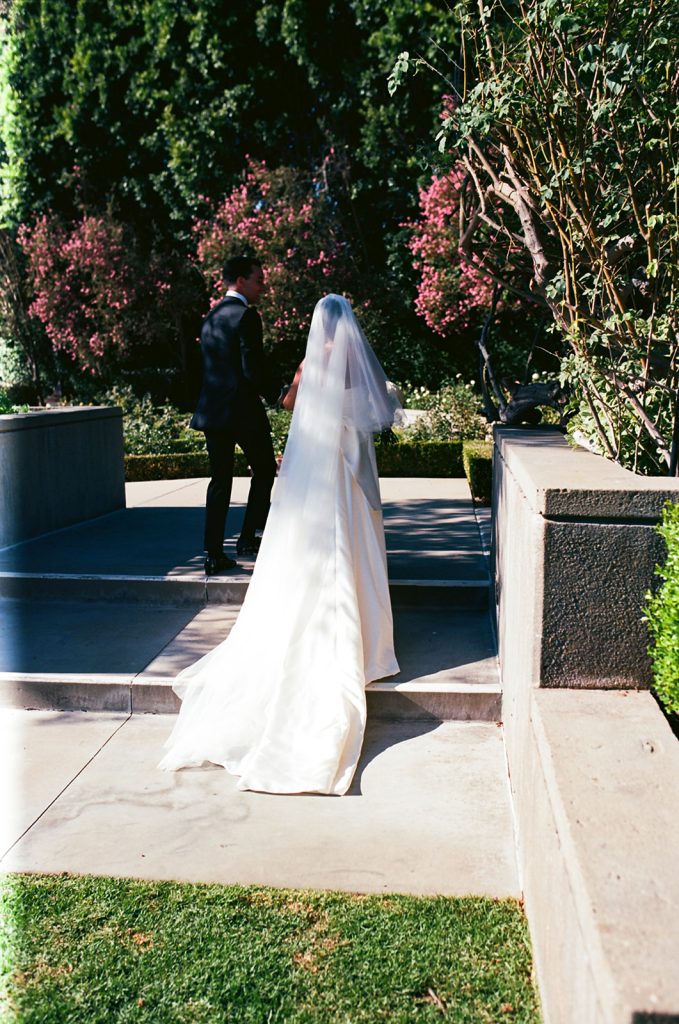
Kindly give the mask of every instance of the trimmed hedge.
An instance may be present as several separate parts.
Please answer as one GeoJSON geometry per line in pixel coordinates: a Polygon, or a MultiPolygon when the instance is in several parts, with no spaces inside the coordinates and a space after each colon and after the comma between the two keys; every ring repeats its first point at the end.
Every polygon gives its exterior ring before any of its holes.
{"type": "MultiPolygon", "coordinates": [[[[463,476],[462,441],[396,441],[389,443],[378,441],[376,451],[378,469],[381,476],[444,477],[463,476]]],[[[210,475],[207,453],[186,453],[182,454],[144,456],[140,455],[125,455],[125,479],[129,482],[184,478],[206,477],[210,475]]],[[[246,476],[249,472],[245,456],[237,449],[235,461],[235,476],[246,476]]]]}
{"type": "Polygon", "coordinates": [[[664,565],[656,567],[656,575],[662,582],[656,594],[647,594],[646,616],[652,640],[649,652],[653,666],[655,691],[666,710],[672,715],[679,715],[679,503],[668,502],[664,508],[662,520],[657,529],[665,541],[667,548],[667,558],[664,565]]]}
{"type": "Polygon", "coordinates": [[[492,460],[493,444],[489,441],[465,441],[463,445],[463,467],[474,499],[484,505],[491,505],[492,483],[492,460]]]}
{"type": "Polygon", "coordinates": [[[458,477],[463,475],[462,452],[462,442],[457,440],[443,441],[380,441],[376,445],[376,456],[379,475],[385,477],[430,477],[437,478],[458,477]]]}
{"type": "MultiPolygon", "coordinates": [[[[206,452],[186,453],[151,455],[125,455],[125,478],[127,482],[149,481],[169,479],[210,477],[209,461],[206,452]]],[[[236,452],[235,475],[247,475],[248,468],[242,453],[236,452]]]]}

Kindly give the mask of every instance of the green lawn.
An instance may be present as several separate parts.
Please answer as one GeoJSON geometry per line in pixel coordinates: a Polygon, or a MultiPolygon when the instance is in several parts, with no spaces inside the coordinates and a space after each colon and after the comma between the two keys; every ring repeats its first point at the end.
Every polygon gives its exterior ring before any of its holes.
{"type": "Polygon", "coordinates": [[[227,1022],[270,1022],[335,1024],[361,1022],[539,1022],[538,1000],[531,978],[531,957],[526,922],[519,904],[510,900],[367,896],[230,886],[147,883],[106,878],[12,875],[2,881],[2,1021],[42,1024],[125,1024],[132,1021],[159,1024],[223,1024],[227,1022]]]}

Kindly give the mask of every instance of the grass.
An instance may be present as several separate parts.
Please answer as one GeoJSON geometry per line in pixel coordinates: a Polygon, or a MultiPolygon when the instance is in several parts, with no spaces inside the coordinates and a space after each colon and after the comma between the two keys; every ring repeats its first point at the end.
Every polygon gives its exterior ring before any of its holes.
{"type": "Polygon", "coordinates": [[[457,1024],[539,1023],[538,1001],[531,979],[531,957],[526,923],[519,904],[509,900],[368,896],[231,886],[154,883],[91,877],[10,875],[2,884],[3,935],[0,950],[3,961],[0,1020],[5,1024],[127,1024],[132,1021],[159,1024],[263,1024],[268,1021],[289,1024],[358,1024],[451,1021],[457,1024]]]}

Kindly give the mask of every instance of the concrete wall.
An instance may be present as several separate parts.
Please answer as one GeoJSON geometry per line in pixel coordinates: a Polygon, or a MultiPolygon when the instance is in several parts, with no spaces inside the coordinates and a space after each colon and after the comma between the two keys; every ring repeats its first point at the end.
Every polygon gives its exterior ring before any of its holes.
{"type": "Polygon", "coordinates": [[[0,416],[0,546],[7,546],[62,527],[125,507],[122,413],[120,409],[104,407],[58,409],[0,416]]]}
{"type": "Polygon", "coordinates": [[[666,499],[679,500],[679,479],[639,477],[588,451],[571,448],[558,431],[500,427],[495,436],[493,562],[497,592],[500,659],[508,676],[520,675],[534,685],[557,687],[649,687],[652,678],[646,651],[648,639],[641,615],[645,592],[652,583],[654,565],[663,559],[663,542],[654,530],[666,499]]]}
{"type": "Polygon", "coordinates": [[[654,565],[663,558],[663,545],[653,528],[667,497],[679,501],[679,480],[639,478],[590,453],[570,448],[557,431],[497,428],[494,455],[493,553],[506,747],[517,822],[518,856],[546,1024],[679,1024],[679,874],[679,744],[647,688],[651,681],[646,632],[641,619],[644,592],[651,586],[654,565]]]}

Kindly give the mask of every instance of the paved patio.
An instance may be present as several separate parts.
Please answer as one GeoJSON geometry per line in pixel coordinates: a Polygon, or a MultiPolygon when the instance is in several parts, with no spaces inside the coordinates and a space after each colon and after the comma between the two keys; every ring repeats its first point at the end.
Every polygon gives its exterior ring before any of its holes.
{"type": "MultiPolygon", "coordinates": [[[[143,710],[172,711],[171,680],[177,670],[225,635],[238,613],[228,587],[244,593],[252,566],[246,564],[219,588],[205,587],[200,540],[205,480],[128,485],[128,509],[0,552],[0,581],[5,627],[0,636],[2,767],[8,813],[3,824],[1,868],[14,871],[60,871],[384,892],[519,895],[512,816],[503,745],[494,641],[487,610],[488,578],[487,556],[465,480],[382,480],[396,644],[403,671],[395,681],[373,684],[363,753],[352,789],[345,798],[239,793],[234,779],[221,769],[160,773],[156,767],[173,721],[171,715],[134,713],[130,693],[145,694],[143,710]],[[80,711],[103,700],[122,701],[106,711],[80,711]]],[[[248,480],[237,481],[230,533],[237,536],[248,480]]]]}

